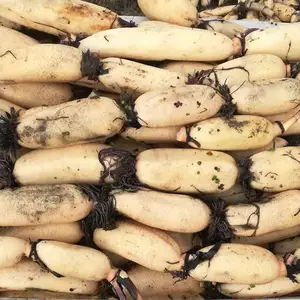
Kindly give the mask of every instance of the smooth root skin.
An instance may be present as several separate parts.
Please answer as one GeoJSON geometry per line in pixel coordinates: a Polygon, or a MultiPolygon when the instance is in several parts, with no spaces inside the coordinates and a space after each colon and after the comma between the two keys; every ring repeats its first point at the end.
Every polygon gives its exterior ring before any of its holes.
{"type": "Polygon", "coordinates": [[[288,143],[285,139],[278,137],[277,137],[267,145],[261,148],[249,150],[239,151],[228,151],[227,153],[232,156],[235,160],[240,160],[251,156],[257,153],[259,153],[263,151],[271,151],[277,148],[279,148],[284,147],[288,145],[288,143]]]}
{"type": "Polygon", "coordinates": [[[181,128],[179,127],[154,128],[142,127],[138,129],[129,127],[120,133],[120,134],[124,139],[137,141],[142,142],[148,144],[172,143],[177,143],[176,137],[178,132],[181,128]]]}
{"type": "MultiPolygon", "coordinates": [[[[259,54],[272,54],[277,56],[286,61],[298,61],[300,58],[299,50],[300,48],[300,39],[298,36],[298,34],[300,27],[299,23],[293,24],[287,24],[284,26],[266,28],[266,29],[254,31],[247,35],[245,39],[245,50],[247,50],[246,55],[259,54]]],[[[240,53],[240,41],[236,38],[233,40],[235,45],[236,53],[240,53]]]]}
{"type": "MultiPolygon", "coordinates": [[[[93,143],[89,144],[85,144],[53,149],[34,150],[20,157],[15,164],[13,174],[17,182],[23,185],[30,185],[75,183],[73,184],[98,184],[103,168],[98,159],[98,154],[101,149],[109,148],[109,146],[97,143],[93,143]]],[[[111,179],[106,179],[107,183],[112,182],[111,179]]]]}
{"type": "Polygon", "coordinates": [[[0,84],[0,97],[1,97],[18,105],[25,108],[29,108],[47,105],[55,105],[69,101],[73,96],[72,90],[70,85],[61,83],[17,83],[13,84],[0,84]]]}
{"type": "Polygon", "coordinates": [[[25,186],[15,189],[5,189],[0,191],[0,210],[3,215],[0,219],[0,226],[23,226],[49,224],[56,224],[74,222],[82,219],[88,215],[93,208],[93,202],[89,200],[88,196],[83,193],[78,186],[71,185],[46,185],[42,186],[25,186]]]}
{"type": "Polygon", "coordinates": [[[186,280],[180,281],[175,284],[176,279],[174,279],[167,273],[159,272],[151,270],[141,266],[136,266],[128,272],[128,275],[143,296],[154,296],[173,295],[177,295],[194,296],[200,294],[204,292],[204,284],[197,281],[190,277],[186,280]]]}
{"type": "Polygon", "coordinates": [[[125,116],[121,110],[114,101],[108,98],[101,97],[97,99],[92,99],[87,98],[73,101],[54,106],[28,109],[19,119],[19,123],[17,126],[17,131],[19,139],[18,142],[21,146],[32,149],[45,148],[52,148],[61,147],[74,144],[78,144],[99,138],[108,138],[120,132],[124,124],[125,116]]]}
{"type": "Polygon", "coordinates": [[[232,240],[233,243],[245,244],[249,244],[262,246],[271,243],[279,241],[283,239],[290,238],[300,234],[300,225],[297,225],[297,226],[285,229],[272,232],[260,235],[254,236],[235,236],[232,240]]]}
{"type": "Polygon", "coordinates": [[[274,297],[278,297],[288,295],[299,290],[300,288],[300,284],[296,282],[292,282],[289,278],[285,277],[279,277],[273,281],[263,284],[256,285],[252,284],[222,284],[218,285],[218,290],[223,294],[230,297],[240,299],[252,299],[274,297]]]}
{"type": "Polygon", "coordinates": [[[96,32],[107,29],[116,27],[119,25],[117,17],[117,14],[104,7],[83,1],[75,0],[68,1],[50,0],[30,0],[25,3],[21,3],[17,0],[3,0],[1,3],[2,8],[1,9],[0,15],[24,26],[55,35],[79,34],[90,35],[96,32]]]}
{"type": "Polygon", "coordinates": [[[161,26],[151,27],[147,27],[125,28],[121,28],[99,32],[81,41],[79,48],[84,52],[89,51],[98,53],[100,57],[117,57],[130,59],[143,60],[164,61],[162,60],[195,61],[207,62],[214,61],[221,61],[230,57],[233,53],[233,47],[232,40],[226,36],[222,34],[202,29],[186,29],[175,26],[161,26]],[[211,49],[218,49],[218,51],[211,51],[211,49]],[[147,40],[147,45],[142,41],[147,40]],[[201,42],[205,39],[205,43],[201,42]]]}
{"type": "Polygon", "coordinates": [[[150,146],[144,143],[136,141],[123,138],[120,136],[116,136],[112,141],[107,144],[114,148],[126,150],[130,152],[131,154],[136,155],[143,151],[147,150],[147,149],[151,148],[150,146]]]}
{"type": "Polygon", "coordinates": [[[299,203],[300,191],[296,190],[290,190],[265,198],[262,203],[256,201],[255,205],[251,204],[239,204],[226,207],[226,218],[232,230],[236,236],[249,236],[260,235],[290,228],[300,225],[300,215],[297,213],[299,209],[299,203]],[[259,215],[255,213],[259,207],[259,215]],[[276,220],[276,222],[272,222],[271,220],[276,220]]]}
{"type": "Polygon", "coordinates": [[[249,169],[252,176],[250,183],[252,188],[269,192],[277,192],[300,188],[300,164],[299,166],[300,156],[299,151],[300,147],[285,147],[276,149],[273,151],[265,151],[254,155],[250,158],[252,163],[249,169]]]}
{"type": "MultiPolygon", "coordinates": [[[[54,241],[48,241],[44,240],[37,244],[36,249],[39,257],[49,269],[67,277],[78,278],[82,280],[95,281],[100,281],[107,278],[112,268],[109,259],[100,251],[87,247],[75,245],[54,241]]],[[[29,257],[31,246],[30,244],[25,255],[29,257]]]]}
{"type": "Polygon", "coordinates": [[[177,0],[176,2],[167,0],[156,1],[154,0],[138,0],[138,4],[145,16],[152,20],[164,21],[165,22],[189,27],[196,24],[197,20],[197,10],[195,5],[189,0],[185,0],[178,2],[177,0]]]}
{"type": "Polygon", "coordinates": [[[69,277],[58,278],[54,276],[50,273],[41,268],[38,264],[30,260],[24,260],[15,266],[10,268],[0,269],[0,283],[1,281],[0,291],[7,291],[11,290],[15,291],[20,290],[39,289],[44,290],[60,292],[89,295],[94,294],[98,291],[98,282],[92,281],[84,281],[77,279],[69,277]]]}
{"type": "Polygon", "coordinates": [[[222,191],[216,193],[204,194],[200,196],[205,200],[209,201],[214,200],[219,200],[217,199],[221,198],[224,200],[227,205],[238,203],[242,203],[247,202],[249,201],[246,195],[244,190],[240,184],[236,183],[233,187],[228,190],[224,192],[222,191]]]}
{"type": "Polygon", "coordinates": [[[193,140],[189,141],[185,127],[181,128],[177,135],[177,140],[181,142],[188,142],[189,145],[195,148],[229,151],[244,150],[248,150],[260,148],[267,146],[274,138],[282,133],[277,123],[273,124],[263,117],[248,115],[238,115],[228,120],[222,117],[218,117],[198,122],[191,127],[189,135],[193,140]]]}
{"type": "Polygon", "coordinates": [[[36,40],[24,34],[12,29],[5,27],[1,26],[1,22],[0,25],[0,35],[5,38],[2,39],[0,47],[0,52],[2,56],[6,51],[13,51],[19,48],[21,48],[25,47],[39,44],[40,43],[36,40]]]}
{"type": "Polygon", "coordinates": [[[287,112],[299,106],[300,100],[300,81],[292,78],[286,78],[282,79],[267,80],[252,82],[245,82],[242,86],[238,85],[232,86],[230,89],[233,98],[232,102],[237,105],[237,110],[239,114],[250,115],[255,115],[262,116],[282,113],[287,112]]]}
{"type": "MultiPolygon", "coordinates": [[[[263,284],[274,280],[280,276],[280,265],[275,255],[274,255],[269,251],[260,247],[251,245],[231,244],[222,244],[220,249],[210,261],[205,261],[199,264],[194,270],[190,271],[190,276],[199,281],[210,281],[222,283],[260,284],[263,284]]],[[[207,252],[214,246],[210,246],[200,250],[203,252],[207,252]]]]}
{"type": "Polygon", "coordinates": [[[71,222],[73,223],[57,224],[50,224],[40,225],[26,226],[10,227],[6,227],[0,228],[0,236],[9,236],[14,237],[25,240],[31,242],[41,239],[52,240],[73,244],[77,243],[82,239],[84,235],[79,222],[71,222]]]}
{"type": "Polygon", "coordinates": [[[274,244],[273,251],[276,254],[284,254],[290,252],[292,252],[299,248],[300,248],[300,236],[296,236],[285,240],[282,240],[274,244]]]}
{"type": "Polygon", "coordinates": [[[164,62],[161,67],[166,70],[168,70],[173,72],[177,72],[183,74],[184,76],[188,76],[189,74],[193,75],[196,71],[208,70],[213,68],[213,64],[207,63],[198,62],[180,61],[172,61],[170,62],[164,62]]]}
{"type": "MultiPolygon", "coordinates": [[[[273,79],[286,77],[286,66],[282,60],[278,57],[274,55],[268,54],[253,54],[231,60],[221,64],[217,65],[215,68],[219,83],[228,85],[230,87],[234,85],[242,85],[246,81],[253,81],[273,79]]],[[[210,77],[213,80],[215,80],[213,73],[210,77]]]]}
{"type": "Polygon", "coordinates": [[[231,188],[236,182],[238,174],[238,169],[234,160],[231,156],[221,152],[192,149],[151,149],[140,153],[137,157],[136,168],[139,181],[151,187],[171,192],[185,193],[192,194],[201,192],[206,193],[215,193],[222,190],[225,191],[231,188]]]}
{"type": "Polygon", "coordinates": [[[1,70],[0,79],[0,83],[23,82],[66,82],[78,80],[82,78],[82,74],[80,70],[80,65],[82,58],[82,52],[78,49],[69,46],[56,44],[39,44],[32,46],[14,50],[12,54],[8,53],[0,58],[0,66],[1,70]]]}
{"type": "Polygon", "coordinates": [[[189,28],[178,25],[165,22],[161,21],[150,20],[146,20],[138,24],[138,27],[141,28],[148,28],[152,29],[154,28],[171,27],[180,29],[192,29],[194,28],[189,28]]]}
{"type": "Polygon", "coordinates": [[[116,208],[118,212],[143,224],[164,230],[187,233],[199,232],[206,228],[210,222],[211,218],[210,216],[211,212],[207,205],[200,200],[189,196],[174,194],[170,194],[148,190],[139,190],[133,193],[129,192],[120,192],[115,194],[116,204],[116,208]],[[168,215],[166,215],[166,211],[168,211],[168,215]]]}
{"type": "Polygon", "coordinates": [[[222,20],[214,20],[212,21],[208,21],[206,27],[207,30],[212,31],[218,32],[226,36],[231,39],[233,39],[234,38],[236,34],[244,32],[246,29],[247,28],[241,25],[229,22],[222,20]]]}
{"type": "Polygon", "coordinates": [[[14,108],[16,112],[23,113],[24,111],[25,110],[21,107],[17,105],[5,100],[0,98],[0,107],[1,115],[4,115],[3,111],[4,112],[10,113],[11,112],[11,108],[14,108]]]}
{"type": "Polygon", "coordinates": [[[7,27],[5,28],[10,28],[15,30],[19,30],[22,29],[22,26],[16,23],[5,18],[0,16],[0,26],[7,27]]]}
{"type": "Polygon", "coordinates": [[[187,85],[189,86],[178,87],[161,90],[151,91],[140,96],[135,102],[135,111],[137,114],[138,121],[144,126],[157,128],[162,127],[177,126],[184,125],[207,119],[215,115],[220,109],[225,102],[218,92],[209,86],[199,85],[187,85]]]}
{"type": "Polygon", "coordinates": [[[235,5],[226,5],[228,6],[223,6],[211,9],[204,10],[198,13],[200,18],[204,18],[216,16],[224,16],[230,13],[235,7],[235,5]]]}
{"type": "Polygon", "coordinates": [[[104,69],[108,69],[108,74],[100,75],[99,78],[98,88],[101,90],[108,91],[119,94],[125,91],[133,94],[133,96],[138,96],[152,90],[168,88],[174,86],[184,86],[187,80],[187,78],[181,74],[135,62],[118,58],[108,58],[101,60],[104,64],[104,69]]]}
{"type": "Polygon", "coordinates": [[[96,245],[101,249],[110,251],[137,263],[152,270],[162,272],[166,269],[171,270],[180,270],[182,263],[180,262],[181,258],[181,253],[180,248],[174,240],[165,232],[143,225],[131,220],[117,221],[117,228],[111,231],[106,231],[102,229],[95,229],[93,239],[96,245]]]}
{"type": "MultiPolygon", "coordinates": [[[[29,244],[29,243],[21,239],[16,238],[12,237],[7,237],[1,236],[0,239],[0,269],[12,267],[21,261],[22,259],[25,255],[26,248],[29,244]]],[[[1,291],[1,287],[2,283],[1,281],[0,289],[1,291]]]]}
{"type": "MultiPolygon", "coordinates": [[[[299,107],[297,107],[288,112],[266,116],[264,116],[272,122],[278,121],[282,122],[286,122],[289,119],[296,115],[299,111],[299,107]]],[[[282,134],[282,136],[292,135],[296,135],[300,134],[300,119],[298,119],[291,127],[282,134]]]]}

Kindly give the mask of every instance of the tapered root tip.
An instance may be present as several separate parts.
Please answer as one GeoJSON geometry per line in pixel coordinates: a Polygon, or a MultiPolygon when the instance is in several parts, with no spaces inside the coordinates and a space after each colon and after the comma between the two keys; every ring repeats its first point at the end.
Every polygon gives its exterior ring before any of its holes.
{"type": "Polygon", "coordinates": [[[177,141],[182,142],[187,142],[187,135],[186,128],[184,127],[182,127],[177,134],[177,138],[176,136],[177,141]]]}
{"type": "Polygon", "coordinates": [[[241,37],[240,39],[237,35],[237,37],[233,38],[232,43],[233,41],[233,54],[236,58],[236,56],[241,56],[242,54],[243,49],[242,48],[241,37]]]}

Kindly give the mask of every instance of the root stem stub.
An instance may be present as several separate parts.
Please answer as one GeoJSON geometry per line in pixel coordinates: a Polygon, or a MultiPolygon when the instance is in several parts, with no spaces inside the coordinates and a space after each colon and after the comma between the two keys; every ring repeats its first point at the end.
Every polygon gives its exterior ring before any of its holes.
{"type": "Polygon", "coordinates": [[[4,151],[0,151],[0,189],[7,188],[15,188],[18,186],[13,175],[14,163],[10,154],[9,154],[4,151]]]}
{"type": "Polygon", "coordinates": [[[91,53],[88,49],[88,51],[82,54],[82,57],[80,70],[82,74],[83,77],[87,77],[90,80],[99,81],[98,76],[108,74],[109,70],[104,69],[104,65],[101,61],[99,57],[96,53],[91,53]]]}
{"type": "Polygon", "coordinates": [[[92,239],[92,234],[97,228],[101,228],[105,230],[112,230],[116,228],[116,215],[117,217],[115,198],[111,192],[112,188],[108,186],[84,185],[80,185],[81,190],[88,195],[91,201],[94,201],[95,205],[93,211],[85,218],[81,222],[82,229],[87,239],[92,239]]]}
{"type": "Polygon", "coordinates": [[[109,148],[107,149],[103,149],[99,152],[98,157],[99,161],[103,168],[103,170],[100,175],[100,184],[105,184],[105,179],[111,178],[115,182],[113,186],[125,189],[129,189],[134,190],[141,186],[136,176],[136,158],[129,151],[120,149],[109,148]]]}
{"type": "Polygon", "coordinates": [[[210,245],[219,242],[223,242],[230,241],[233,236],[233,233],[229,224],[226,218],[226,205],[224,200],[222,199],[216,199],[218,200],[213,200],[208,203],[207,203],[211,209],[212,213],[212,221],[207,230],[207,235],[205,241],[205,245],[210,245]]]}
{"type": "Polygon", "coordinates": [[[184,262],[184,266],[183,266],[181,271],[170,271],[170,273],[173,277],[178,279],[178,281],[185,280],[189,277],[189,275],[190,271],[195,269],[199,264],[205,261],[211,261],[215,255],[219,250],[222,244],[223,243],[219,242],[214,245],[208,252],[201,252],[198,247],[192,249],[185,253],[184,262]]]}

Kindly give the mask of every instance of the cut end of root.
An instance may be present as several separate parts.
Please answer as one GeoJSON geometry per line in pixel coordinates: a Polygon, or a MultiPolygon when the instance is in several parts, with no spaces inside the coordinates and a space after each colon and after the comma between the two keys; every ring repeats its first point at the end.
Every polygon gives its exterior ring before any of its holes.
{"type": "Polygon", "coordinates": [[[3,151],[1,151],[0,154],[0,189],[7,188],[16,188],[17,184],[13,175],[14,163],[10,154],[3,151]]]}
{"type": "Polygon", "coordinates": [[[91,53],[88,49],[88,51],[82,54],[81,67],[80,69],[83,77],[87,77],[90,80],[98,81],[99,79],[98,80],[99,75],[101,75],[108,74],[108,70],[105,70],[103,64],[100,59],[98,55],[95,53],[91,53]]]}
{"type": "Polygon", "coordinates": [[[99,152],[98,157],[99,161],[103,168],[103,170],[100,175],[100,183],[103,184],[108,177],[114,180],[114,186],[127,189],[137,189],[141,185],[138,180],[136,176],[136,158],[129,151],[125,150],[112,148],[103,149],[99,152]]]}
{"type": "Polygon", "coordinates": [[[207,203],[211,210],[212,214],[212,220],[209,226],[206,231],[208,232],[204,241],[205,245],[209,245],[220,242],[226,242],[231,240],[233,236],[233,233],[227,220],[226,215],[226,205],[224,200],[223,199],[219,199],[215,200],[212,200],[207,203]]]}
{"type": "Polygon", "coordinates": [[[16,151],[19,147],[18,142],[18,138],[17,129],[19,112],[18,112],[13,108],[11,108],[9,113],[6,112],[4,116],[0,116],[0,151],[5,151],[15,157],[16,155],[16,151]]]}
{"type": "Polygon", "coordinates": [[[88,195],[90,199],[95,202],[94,210],[85,218],[81,222],[82,228],[86,238],[88,239],[92,239],[92,234],[97,228],[101,228],[105,230],[112,230],[116,228],[116,212],[115,197],[111,193],[111,188],[107,186],[85,185],[81,185],[80,187],[84,193],[88,195]]]}
{"type": "Polygon", "coordinates": [[[233,45],[233,53],[234,57],[237,57],[242,56],[242,50],[243,52],[241,38],[242,38],[240,34],[237,35],[237,36],[232,39],[233,45]]]}
{"type": "Polygon", "coordinates": [[[128,276],[126,272],[122,270],[118,270],[116,273],[115,277],[111,280],[109,280],[119,300],[120,299],[126,299],[126,296],[123,290],[123,288],[125,288],[133,299],[136,300],[142,300],[142,298],[137,288],[128,276]]]}
{"type": "Polygon", "coordinates": [[[186,128],[184,127],[182,127],[178,132],[176,137],[177,141],[182,142],[187,142],[187,135],[186,128]]]}

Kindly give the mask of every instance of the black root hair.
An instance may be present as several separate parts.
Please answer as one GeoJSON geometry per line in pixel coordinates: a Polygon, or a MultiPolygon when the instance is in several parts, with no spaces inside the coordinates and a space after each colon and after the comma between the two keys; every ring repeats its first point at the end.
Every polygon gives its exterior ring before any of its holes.
{"type": "MultiPolygon", "coordinates": [[[[225,83],[221,84],[220,82],[217,73],[215,68],[208,70],[203,70],[199,72],[195,72],[193,75],[189,74],[188,76],[188,80],[187,84],[196,84],[207,85],[213,88],[222,96],[225,101],[225,104],[223,104],[219,111],[220,115],[222,116],[229,119],[230,118],[237,112],[237,105],[232,102],[233,99],[229,88],[225,81],[225,83]]],[[[223,70],[230,70],[228,69],[220,69],[223,70]]]]}
{"type": "Polygon", "coordinates": [[[126,289],[132,298],[132,299],[136,300],[140,300],[142,299],[139,292],[137,288],[128,276],[126,272],[122,270],[118,270],[118,271],[115,277],[110,283],[112,286],[115,293],[119,300],[120,299],[126,299],[126,296],[124,292],[124,289],[126,289]]]}
{"type": "Polygon", "coordinates": [[[212,220],[209,226],[206,230],[206,236],[204,240],[204,245],[209,245],[220,242],[226,242],[230,241],[233,236],[234,235],[228,222],[226,216],[226,204],[224,200],[222,199],[218,199],[216,200],[212,200],[207,202],[207,204],[210,208],[212,212],[212,220]]]}
{"type": "Polygon", "coordinates": [[[17,129],[19,112],[17,112],[13,107],[11,108],[10,109],[10,113],[6,112],[4,116],[0,116],[0,150],[5,151],[15,157],[16,155],[16,150],[19,148],[18,139],[17,129]]]}
{"type": "Polygon", "coordinates": [[[105,180],[109,178],[113,179],[115,183],[113,184],[114,188],[121,188],[131,190],[135,190],[141,185],[138,180],[136,176],[136,157],[126,150],[111,148],[100,150],[98,157],[99,161],[103,168],[103,170],[100,175],[100,184],[105,184],[105,180]]]}
{"type": "Polygon", "coordinates": [[[14,163],[10,154],[5,152],[6,151],[0,151],[0,189],[7,188],[13,188],[17,187],[17,184],[13,175],[14,163]]]}
{"type": "Polygon", "coordinates": [[[288,253],[283,257],[287,272],[287,277],[293,282],[298,283],[298,281],[296,277],[296,275],[300,273],[300,260],[296,257],[295,257],[293,253],[288,253]]]}
{"type": "Polygon", "coordinates": [[[240,183],[245,194],[247,199],[251,200],[252,198],[253,200],[253,194],[257,194],[252,192],[254,191],[253,190],[250,184],[251,180],[253,179],[253,175],[250,171],[251,165],[252,167],[253,161],[250,159],[252,158],[246,158],[239,161],[238,164],[240,168],[240,183]]]}
{"type": "Polygon", "coordinates": [[[94,201],[95,205],[93,211],[86,217],[81,221],[82,228],[85,235],[86,239],[92,239],[92,234],[97,228],[101,228],[105,230],[112,230],[116,228],[116,218],[117,216],[115,199],[114,195],[111,193],[112,189],[108,186],[84,185],[80,185],[81,190],[89,196],[90,200],[94,201]]]}
{"type": "MultiPolygon", "coordinates": [[[[246,39],[245,41],[246,36],[255,31],[260,30],[257,28],[250,28],[244,31],[244,32],[237,35],[235,37],[239,39],[241,43],[241,53],[238,53],[234,58],[246,55],[247,51],[246,46],[246,39]]],[[[238,8],[237,10],[238,14],[240,12],[241,16],[244,12],[245,7],[244,9],[245,4],[244,3],[240,3],[238,8]]]]}
{"type": "Polygon", "coordinates": [[[184,264],[181,271],[166,271],[170,273],[173,277],[178,279],[178,281],[186,280],[189,276],[190,271],[194,270],[199,264],[205,261],[211,261],[215,255],[219,250],[221,246],[221,243],[217,243],[207,252],[201,252],[198,247],[196,247],[186,252],[184,264]]]}
{"type": "Polygon", "coordinates": [[[82,74],[83,77],[87,77],[89,80],[98,81],[98,76],[101,75],[108,74],[109,70],[104,69],[104,65],[101,61],[99,57],[96,53],[93,53],[88,50],[88,51],[82,54],[82,57],[80,70],[82,74]]]}
{"type": "Polygon", "coordinates": [[[49,268],[48,267],[40,258],[37,251],[37,246],[40,242],[45,241],[40,239],[36,241],[31,243],[31,249],[29,254],[29,258],[30,258],[35,262],[42,268],[47,271],[53,274],[55,277],[60,278],[64,277],[64,276],[54,271],[49,268]]]}

